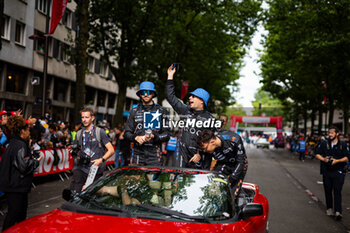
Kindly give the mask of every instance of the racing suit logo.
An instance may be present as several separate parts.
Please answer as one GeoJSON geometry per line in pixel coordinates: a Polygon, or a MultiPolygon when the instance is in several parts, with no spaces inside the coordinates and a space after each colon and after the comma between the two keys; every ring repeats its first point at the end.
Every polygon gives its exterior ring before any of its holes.
{"type": "Polygon", "coordinates": [[[161,114],[158,109],[156,112],[144,112],[144,129],[160,129],[161,127],[161,114]]]}

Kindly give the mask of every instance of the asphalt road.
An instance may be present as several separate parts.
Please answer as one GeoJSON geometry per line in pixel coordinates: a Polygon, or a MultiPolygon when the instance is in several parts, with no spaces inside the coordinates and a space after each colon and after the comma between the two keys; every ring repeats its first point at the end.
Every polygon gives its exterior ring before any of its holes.
{"type": "Polygon", "coordinates": [[[247,153],[249,162],[247,175],[245,181],[258,184],[262,193],[268,198],[270,207],[269,220],[269,228],[271,233],[337,233],[350,232],[350,174],[347,175],[343,190],[343,221],[336,221],[332,218],[325,215],[326,209],[322,182],[322,178],[319,172],[319,162],[315,160],[307,159],[303,162],[298,160],[298,155],[282,149],[262,149],[248,148],[247,153]]]}
{"type": "MultiPolygon", "coordinates": [[[[343,190],[343,221],[337,221],[325,215],[326,210],[322,184],[318,183],[323,179],[319,174],[319,162],[315,160],[307,159],[304,163],[298,160],[298,156],[283,149],[257,149],[251,146],[251,148],[247,148],[247,152],[249,164],[247,175],[245,181],[258,184],[262,193],[268,198],[270,207],[269,220],[269,233],[350,233],[350,174],[347,175],[343,190]]],[[[61,197],[62,189],[69,187],[70,180],[65,177],[63,182],[56,174],[48,177],[35,179],[36,188],[33,189],[29,196],[29,200],[28,217],[30,217],[45,213],[60,206],[64,201],[61,197]]],[[[6,208],[2,202],[0,209],[6,212],[6,208]]],[[[4,217],[0,215],[0,225],[2,225],[4,217]]]]}

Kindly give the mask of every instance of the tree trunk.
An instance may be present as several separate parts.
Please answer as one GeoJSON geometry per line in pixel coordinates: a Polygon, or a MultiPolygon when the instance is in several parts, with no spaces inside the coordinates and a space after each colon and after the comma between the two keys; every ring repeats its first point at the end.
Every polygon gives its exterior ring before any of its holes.
{"type": "Polygon", "coordinates": [[[89,5],[89,1],[85,0],[76,0],[77,8],[75,12],[77,20],[77,25],[79,29],[77,32],[76,43],[76,55],[75,59],[76,63],[76,80],[75,99],[74,118],[74,122],[77,122],[80,118],[80,110],[84,107],[85,101],[85,77],[87,65],[87,51],[89,35],[88,28],[88,17],[89,13],[88,9],[89,5]]]}
{"type": "MultiPolygon", "coordinates": [[[[4,7],[4,0],[0,0],[0,28],[2,28],[4,23],[3,19],[4,7]]],[[[2,40],[0,37],[0,51],[2,48],[2,40]]]]}
{"type": "Polygon", "coordinates": [[[299,110],[297,107],[296,112],[294,116],[294,131],[297,132],[299,131],[299,123],[298,110],[299,110]]]}
{"type": "Polygon", "coordinates": [[[323,115],[323,111],[321,110],[322,106],[320,106],[318,113],[318,135],[321,135],[322,129],[323,116],[321,115],[323,115]]]}
{"type": "Polygon", "coordinates": [[[344,100],[343,107],[343,116],[344,132],[343,132],[345,136],[348,134],[349,119],[349,115],[348,113],[349,109],[348,102],[347,104],[344,100]]]}
{"type": "Polygon", "coordinates": [[[314,133],[315,119],[315,110],[313,109],[311,113],[311,135],[315,134],[314,133]]]}
{"type": "Polygon", "coordinates": [[[328,124],[328,128],[333,124],[334,108],[334,102],[335,101],[331,100],[329,102],[329,109],[328,124]]]}
{"type": "Polygon", "coordinates": [[[307,112],[308,111],[304,110],[304,132],[306,136],[307,132],[307,123],[308,117],[307,116],[307,112]]]}
{"type": "MultiPolygon", "coordinates": [[[[122,81],[123,79],[121,76],[119,81],[117,81],[119,89],[117,99],[117,103],[116,114],[115,114],[113,122],[118,125],[119,124],[123,124],[123,118],[124,104],[126,100],[126,96],[127,88],[126,82],[122,81]]],[[[125,78],[127,78],[126,76],[125,78]]]]}
{"type": "Polygon", "coordinates": [[[158,95],[157,100],[158,98],[158,104],[161,105],[163,104],[161,103],[165,100],[166,96],[166,88],[167,76],[162,69],[158,69],[157,72],[158,80],[159,78],[160,82],[158,82],[156,88],[158,95]]]}

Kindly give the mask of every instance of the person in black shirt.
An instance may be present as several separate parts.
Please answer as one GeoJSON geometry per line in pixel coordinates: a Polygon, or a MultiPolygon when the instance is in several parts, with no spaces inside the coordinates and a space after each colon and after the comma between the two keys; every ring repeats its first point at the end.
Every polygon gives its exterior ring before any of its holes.
{"type": "Polygon", "coordinates": [[[346,143],[339,140],[339,131],[336,127],[332,126],[329,129],[328,134],[329,138],[321,142],[319,146],[316,149],[316,155],[315,157],[321,161],[320,167],[321,169],[321,173],[323,176],[323,182],[325,194],[327,210],[326,213],[329,216],[335,215],[336,220],[340,220],[342,217],[342,207],[341,205],[342,197],[341,193],[345,178],[346,173],[345,168],[346,164],[349,160],[349,152],[346,143]],[[334,214],[333,211],[333,203],[334,205],[334,214]],[[334,203],[333,200],[333,193],[334,195],[334,203]]]}
{"type": "Polygon", "coordinates": [[[140,101],[138,105],[130,110],[130,114],[127,120],[125,130],[123,137],[129,141],[134,143],[133,158],[132,163],[145,166],[147,165],[152,166],[160,166],[160,154],[159,154],[161,143],[169,141],[170,135],[169,128],[164,127],[163,122],[167,124],[169,115],[167,110],[154,102],[153,98],[157,97],[157,93],[154,84],[151,82],[145,81],[140,84],[140,87],[136,94],[140,97],[140,101]]]}
{"type": "Polygon", "coordinates": [[[42,155],[38,158],[34,158],[29,147],[30,130],[24,119],[20,116],[12,116],[8,118],[7,127],[13,136],[10,140],[8,147],[2,157],[2,160],[0,164],[0,189],[5,193],[8,205],[8,212],[3,224],[3,231],[17,223],[26,220],[28,204],[28,194],[30,191],[34,171],[39,165],[42,155]]]}
{"type": "Polygon", "coordinates": [[[219,135],[217,137],[213,131],[206,129],[200,132],[196,140],[197,143],[203,152],[211,154],[217,162],[214,168],[214,170],[228,177],[230,184],[233,189],[235,198],[239,194],[248,166],[247,156],[246,156],[244,147],[241,139],[239,135],[233,138],[225,139],[219,135]]]}

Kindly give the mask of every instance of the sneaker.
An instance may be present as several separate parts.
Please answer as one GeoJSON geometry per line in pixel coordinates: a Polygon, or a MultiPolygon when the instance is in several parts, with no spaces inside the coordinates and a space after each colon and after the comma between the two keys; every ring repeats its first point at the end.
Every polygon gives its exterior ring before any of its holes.
{"type": "Polygon", "coordinates": [[[328,216],[333,216],[334,215],[333,212],[332,208],[328,208],[330,209],[327,209],[326,214],[328,216]]]}
{"type": "Polygon", "coordinates": [[[336,212],[335,215],[335,219],[339,221],[340,220],[342,219],[342,214],[340,212],[336,212]]]}

